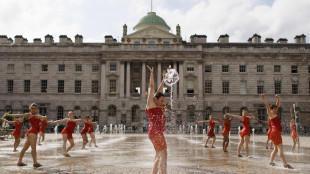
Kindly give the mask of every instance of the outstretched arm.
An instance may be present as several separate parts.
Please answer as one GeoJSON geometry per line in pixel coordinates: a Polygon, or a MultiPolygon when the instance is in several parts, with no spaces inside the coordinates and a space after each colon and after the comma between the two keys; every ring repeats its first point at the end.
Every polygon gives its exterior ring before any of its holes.
{"type": "MultiPolygon", "coordinates": [[[[224,124],[224,120],[222,119],[217,118],[213,117],[212,118],[212,119],[217,120],[224,124]]],[[[217,121],[217,123],[218,123],[218,122],[217,121]]]]}
{"type": "Polygon", "coordinates": [[[228,113],[227,112],[228,116],[229,116],[233,118],[239,119],[240,121],[244,121],[244,118],[242,116],[232,115],[228,113]]]}
{"type": "Polygon", "coordinates": [[[3,116],[3,118],[9,116],[16,117],[14,118],[19,117],[23,117],[28,118],[33,114],[28,113],[24,114],[11,114],[5,113],[3,116]]]}
{"type": "Polygon", "coordinates": [[[258,118],[255,119],[263,123],[268,124],[269,121],[265,121],[261,120],[258,118]]]}
{"type": "Polygon", "coordinates": [[[247,116],[250,120],[254,120],[257,119],[253,116],[252,115],[250,112],[249,115],[247,116]]]}
{"type": "Polygon", "coordinates": [[[50,123],[56,123],[67,122],[68,120],[68,118],[65,118],[65,119],[54,121],[50,121],[50,123]]]}
{"type": "Polygon", "coordinates": [[[14,124],[16,122],[14,121],[9,121],[3,118],[0,119],[3,120],[5,122],[9,123],[10,124],[14,124]]]}
{"type": "Polygon", "coordinates": [[[206,120],[198,121],[197,120],[195,121],[197,124],[202,123],[208,123],[209,121],[210,120],[206,120]]]}

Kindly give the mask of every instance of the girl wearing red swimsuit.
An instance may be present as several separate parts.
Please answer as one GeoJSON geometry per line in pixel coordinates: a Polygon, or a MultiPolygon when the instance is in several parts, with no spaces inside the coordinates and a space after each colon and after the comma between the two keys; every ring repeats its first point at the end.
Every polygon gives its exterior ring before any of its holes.
{"type": "Polygon", "coordinates": [[[94,133],[93,125],[98,123],[96,122],[91,122],[93,121],[93,117],[90,117],[89,120],[88,124],[89,122],[89,127],[88,132],[90,135],[91,139],[89,145],[90,148],[93,141],[94,143],[96,148],[97,147],[98,147],[96,144],[95,131],[94,133]]]}
{"type": "Polygon", "coordinates": [[[47,121],[47,116],[46,119],[42,120],[41,123],[40,131],[39,132],[38,145],[41,145],[41,137],[42,139],[42,143],[45,139],[45,130],[48,122],[47,121]]]}
{"type": "Polygon", "coordinates": [[[232,116],[229,120],[227,114],[225,114],[224,117],[224,119],[214,118],[213,119],[220,121],[224,126],[224,130],[222,132],[223,138],[223,142],[222,147],[223,145],[223,150],[224,152],[228,152],[227,149],[229,142],[229,135],[231,124],[231,122],[233,118],[232,116]]]}
{"type": "Polygon", "coordinates": [[[82,149],[85,149],[85,146],[88,142],[88,138],[86,133],[87,133],[89,129],[89,125],[91,124],[88,123],[89,117],[90,116],[86,116],[86,118],[85,116],[86,122],[84,122],[84,126],[80,134],[81,134],[83,141],[82,145],[82,149]]]}
{"type": "Polygon", "coordinates": [[[297,152],[299,152],[300,145],[299,138],[298,134],[297,133],[295,117],[294,117],[292,108],[290,108],[291,117],[290,126],[290,127],[292,131],[291,136],[293,140],[292,152],[296,151],[295,150],[296,145],[297,143],[297,152]]]}
{"type": "Polygon", "coordinates": [[[14,118],[14,121],[9,121],[3,118],[0,118],[5,122],[6,122],[10,124],[14,124],[15,128],[14,133],[13,131],[13,135],[15,139],[14,145],[14,149],[13,152],[17,152],[17,148],[20,143],[20,137],[21,129],[23,121],[23,119],[14,118]]]}
{"type": "Polygon", "coordinates": [[[264,121],[257,118],[257,120],[268,125],[267,139],[266,144],[266,149],[268,149],[268,144],[270,140],[271,140],[270,147],[271,150],[272,148],[272,141],[270,138],[271,133],[272,129],[270,121],[270,119],[268,116],[268,121],[264,121]]]}
{"type": "Polygon", "coordinates": [[[212,116],[213,118],[212,113],[209,117],[209,120],[198,121],[197,123],[208,123],[209,125],[209,129],[207,133],[208,138],[206,140],[204,147],[208,147],[207,145],[210,138],[213,138],[212,145],[211,143],[211,148],[215,148],[214,144],[216,139],[216,137],[214,133],[214,128],[216,123],[217,124],[220,122],[213,121],[212,116]]]}

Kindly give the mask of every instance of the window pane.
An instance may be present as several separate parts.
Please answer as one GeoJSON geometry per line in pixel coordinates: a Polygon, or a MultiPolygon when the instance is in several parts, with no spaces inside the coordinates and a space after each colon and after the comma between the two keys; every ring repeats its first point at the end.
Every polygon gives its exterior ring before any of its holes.
{"type": "Polygon", "coordinates": [[[292,85],[292,94],[298,94],[298,82],[293,82],[292,85]]]}
{"type": "Polygon", "coordinates": [[[115,64],[110,64],[110,71],[116,71],[117,69],[117,65],[115,64]]]}
{"type": "Polygon", "coordinates": [[[262,81],[258,81],[257,86],[257,93],[259,94],[263,94],[264,92],[264,82],[262,81]]]}
{"type": "Polygon", "coordinates": [[[8,93],[13,93],[13,89],[14,85],[13,87],[14,83],[13,80],[7,80],[7,87],[8,93]]]}
{"type": "Polygon", "coordinates": [[[222,72],[229,72],[229,66],[227,65],[222,65],[222,72]]]}
{"type": "Polygon", "coordinates": [[[92,93],[98,93],[99,85],[98,81],[96,80],[92,80],[92,93]]]}
{"type": "Polygon", "coordinates": [[[188,64],[187,67],[187,71],[194,71],[194,65],[192,64],[188,64]]]}
{"type": "Polygon", "coordinates": [[[47,70],[48,72],[48,65],[44,64],[40,66],[42,67],[42,71],[46,72],[47,70]]]}
{"type": "Polygon", "coordinates": [[[92,68],[92,72],[99,72],[99,65],[93,65],[92,68]]]}
{"type": "Polygon", "coordinates": [[[47,80],[41,80],[41,91],[42,93],[46,93],[47,91],[47,80]]]}
{"type": "Polygon", "coordinates": [[[240,94],[247,94],[247,82],[243,81],[241,81],[240,86],[240,94]]]}
{"type": "Polygon", "coordinates": [[[212,65],[205,65],[205,72],[212,72],[212,65]]]}
{"type": "Polygon", "coordinates": [[[58,80],[58,93],[64,93],[64,80],[58,80]]]}
{"type": "Polygon", "coordinates": [[[281,94],[281,81],[276,81],[275,84],[275,94],[281,94]]]}
{"type": "Polygon", "coordinates": [[[242,72],[246,72],[246,65],[240,65],[239,67],[239,71],[242,72]]]}
{"type": "Polygon", "coordinates": [[[77,72],[81,72],[82,70],[82,65],[78,64],[80,65],[76,65],[76,70],[77,72]]]}
{"type": "Polygon", "coordinates": [[[24,80],[24,91],[25,93],[29,93],[30,91],[30,80],[24,80]]]}
{"type": "Polygon", "coordinates": [[[65,71],[65,66],[66,65],[62,64],[60,65],[59,66],[59,71],[61,72],[65,71]]]}
{"type": "Polygon", "coordinates": [[[7,72],[14,72],[14,64],[8,64],[7,68],[7,72]]]}
{"type": "Polygon", "coordinates": [[[116,80],[110,80],[110,92],[116,92],[116,80]]]}
{"type": "Polygon", "coordinates": [[[279,65],[274,65],[274,72],[281,72],[281,66],[279,65]]]}
{"type": "Polygon", "coordinates": [[[222,90],[223,94],[228,94],[229,92],[229,82],[227,81],[223,82],[222,83],[222,90]]]}
{"type": "Polygon", "coordinates": [[[263,72],[264,70],[264,66],[262,65],[257,65],[257,72],[263,72]]]}
{"type": "Polygon", "coordinates": [[[81,80],[75,80],[75,93],[81,93],[81,80]]]}
{"type": "Polygon", "coordinates": [[[205,93],[212,93],[212,81],[206,81],[205,84],[205,93]]]}
{"type": "Polygon", "coordinates": [[[292,65],[291,68],[291,73],[298,73],[298,67],[296,65],[292,65]]]}

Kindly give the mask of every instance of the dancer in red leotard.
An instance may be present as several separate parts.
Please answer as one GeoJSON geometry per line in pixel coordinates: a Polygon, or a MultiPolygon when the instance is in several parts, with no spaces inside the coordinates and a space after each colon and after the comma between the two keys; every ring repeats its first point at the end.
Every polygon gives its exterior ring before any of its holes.
{"type": "Polygon", "coordinates": [[[224,123],[224,130],[222,131],[223,141],[223,150],[224,152],[228,152],[227,149],[229,142],[229,135],[231,124],[231,122],[233,118],[232,116],[229,120],[228,117],[228,116],[226,113],[224,116],[224,119],[221,119],[213,117],[213,119],[220,121],[223,125],[224,123]]]}
{"type": "Polygon", "coordinates": [[[212,145],[211,143],[211,148],[215,148],[214,144],[216,139],[216,137],[214,133],[215,124],[216,124],[220,123],[216,121],[213,121],[213,116],[211,115],[213,114],[209,115],[209,120],[198,121],[197,123],[208,123],[209,125],[209,130],[207,134],[208,138],[206,140],[204,147],[208,147],[207,145],[210,138],[213,138],[212,145]]]}
{"type": "Polygon", "coordinates": [[[93,141],[95,145],[95,147],[98,147],[96,143],[95,133],[93,127],[94,124],[97,124],[97,122],[91,122],[93,121],[93,117],[90,117],[88,121],[89,125],[88,133],[90,134],[91,139],[89,145],[90,148],[93,141]]]}
{"type": "Polygon", "coordinates": [[[262,99],[266,107],[268,116],[270,118],[270,122],[272,127],[272,129],[270,137],[274,144],[274,149],[272,153],[271,153],[269,165],[275,166],[274,160],[275,156],[279,150],[279,155],[282,160],[283,163],[285,168],[292,168],[286,161],[283,151],[282,138],[281,136],[282,128],[280,117],[276,115],[278,109],[280,105],[280,99],[278,95],[274,95],[277,99],[277,105],[273,105],[270,107],[268,103],[265,99],[265,98],[264,94],[261,94],[262,99]]]}
{"type": "Polygon", "coordinates": [[[47,122],[47,117],[41,121],[41,125],[39,135],[38,141],[38,145],[42,145],[41,143],[41,139],[42,137],[42,142],[44,142],[45,138],[45,131],[48,121],[47,122]]]}
{"type": "Polygon", "coordinates": [[[268,149],[268,144],[270,140],[271,140],[270,147],[271,150],[272,148],[272,141],[270,138],[271,133],[272,129],[270,121],[270,119],[268,116],[268,121],[264,121],[257,118],[256,119],[261,122],[268,125],[267,139],[266,144],[266,149],[268,149]]]}
{"type": "Polygon", "coordinates": [[[297,152],[299,152],[300,145],[299,138],[298,134],[297,133],[295,117],[294,117],[292,108],[290,108],[291,117],[290,126],[290,127],[292,131],[291,136],[293,140],[292,152],[294,152],[296,144],[297,144],[297,152]]]}
{"type": "Polygon", "coordinates": [[[15,139],[14,145],[14,149],[13,152],[17,152],[17,148],[20,143],[20,137],[21,129],[23,121],[23,119],[15,118],[14,117],[14,121],[9,121],[3,118],[0,118],[5,122],[6,122],[10,124],[14,124],[15,128],[14,133],[13,131],[13,135],[15,139]]]}
{"type": "Polygon", "coordinates": [[[38,167],[42,166],[41,164],[37,162],[36,145],[37,139],[37,135],[39,131],[40,127],[40,122],[41,120],[46,118],[47,117],[43,116],[37,114],[38,109],[37,104],[33,103],[34,104],[31,104],[29,109],[30,111],[30,113],[22,114],[10,114],[6,113],[4,116],[22,117],[30,119],[29,120],[30,125],[31,123],[31,128],[28,130],[27,135],[27,139],[23,148],[20,154],[19,159],[17,165],[20,166],[26,166],[26,164],[22,162],[23,157],[27,149],[31,146],[31,152],[33,160],[33,167],[38,167]]]}
{"type": "Polygon", "coordinates": [[[245,141],[245,146],[244,148],[246,153],[246,157],[250,156],[249,155],[249,149],[248,145],[250,140],[250,120],[254,120],[255,119],[250,113],[248,117],[248,113],[245,109],[243,110],[242,111],[242,116],[227,114],[231,117],[239,119],[242,122],[243,128],[240,133],[241,139],[241,140],[238,146],[238,150],[237,153],[238,157],[242,157],[242,155],[240,153],[242,147],[245,141]]]}
{"type": "Polygon", "coordinates": [[[67,153],[74,147],[74,140],[72,135],[77,122],[81,122],[82,120],[84,123],[84,120],[80,119],[73,119],[73,117],[74,115],[79,118],[74,112],[70,111],[69,110],[68,115],[69,118],[62,119],[62,120],[53,121],[50,123],[57,123],[66,122],[67,124],[67,126],[61,131],[63,138],[63,154],[65,157],[69,157],[71,156],[67,153]],[[67,149],[66,145],[67,141],[69,141],[70,145],[67,149]]]}
{"type": "Polygon", "coordinates": [[[81,134],[83,141],[82,145],[82,149],[85,149],[85,147],[88,142],[88,138],[86,133],[88,132],[90,124],[88,123],[89,117],[90,116],[86,116],[85,119],[84,126],[80,134],[81,134]]]}

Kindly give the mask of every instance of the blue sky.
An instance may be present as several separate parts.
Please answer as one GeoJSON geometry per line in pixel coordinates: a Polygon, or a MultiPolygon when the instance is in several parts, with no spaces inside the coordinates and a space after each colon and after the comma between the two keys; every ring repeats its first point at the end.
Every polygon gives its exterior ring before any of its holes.
{"type": "MultiPolygon", "coordinates": [[[[272,37],[275,41],[280,38],[287,38],[291,43],[296,35],[304,34],[310,38],[310,23],[308,18],[310,17],[310,0],[153,0],[153,11],[163,18],[170,27],[172,33],[175,33],[175,28],[178,23],[181,27],[181,33],[184,40],[188,40],[191,34],[203,34],[207,35],[207,42],[216,42],[218,37],[222,34],[226,34],[230,35],[230,42],[244,42],[255,33],[261,34],[263,40],[267,37],[272,37]]],[[[145,16],[150,10],[150,0],[1,0],[0,5],[0,35],[6,35],[13,38],[16,35],[22,35],[27,38],[29,42],[33,42],[33,38],[43,38],[47,34],[54,35],[54,39],[57,43],[59,35],[66,35],[74,40],[75,34],[81,34],[84,38],[84,42],[104,42],[104,35],[111,35],[120,41],[122,34],[122,26],[126,23],[128,27],[128,32],[131,33],[133,28],[143,16],[145,16]]]]}

